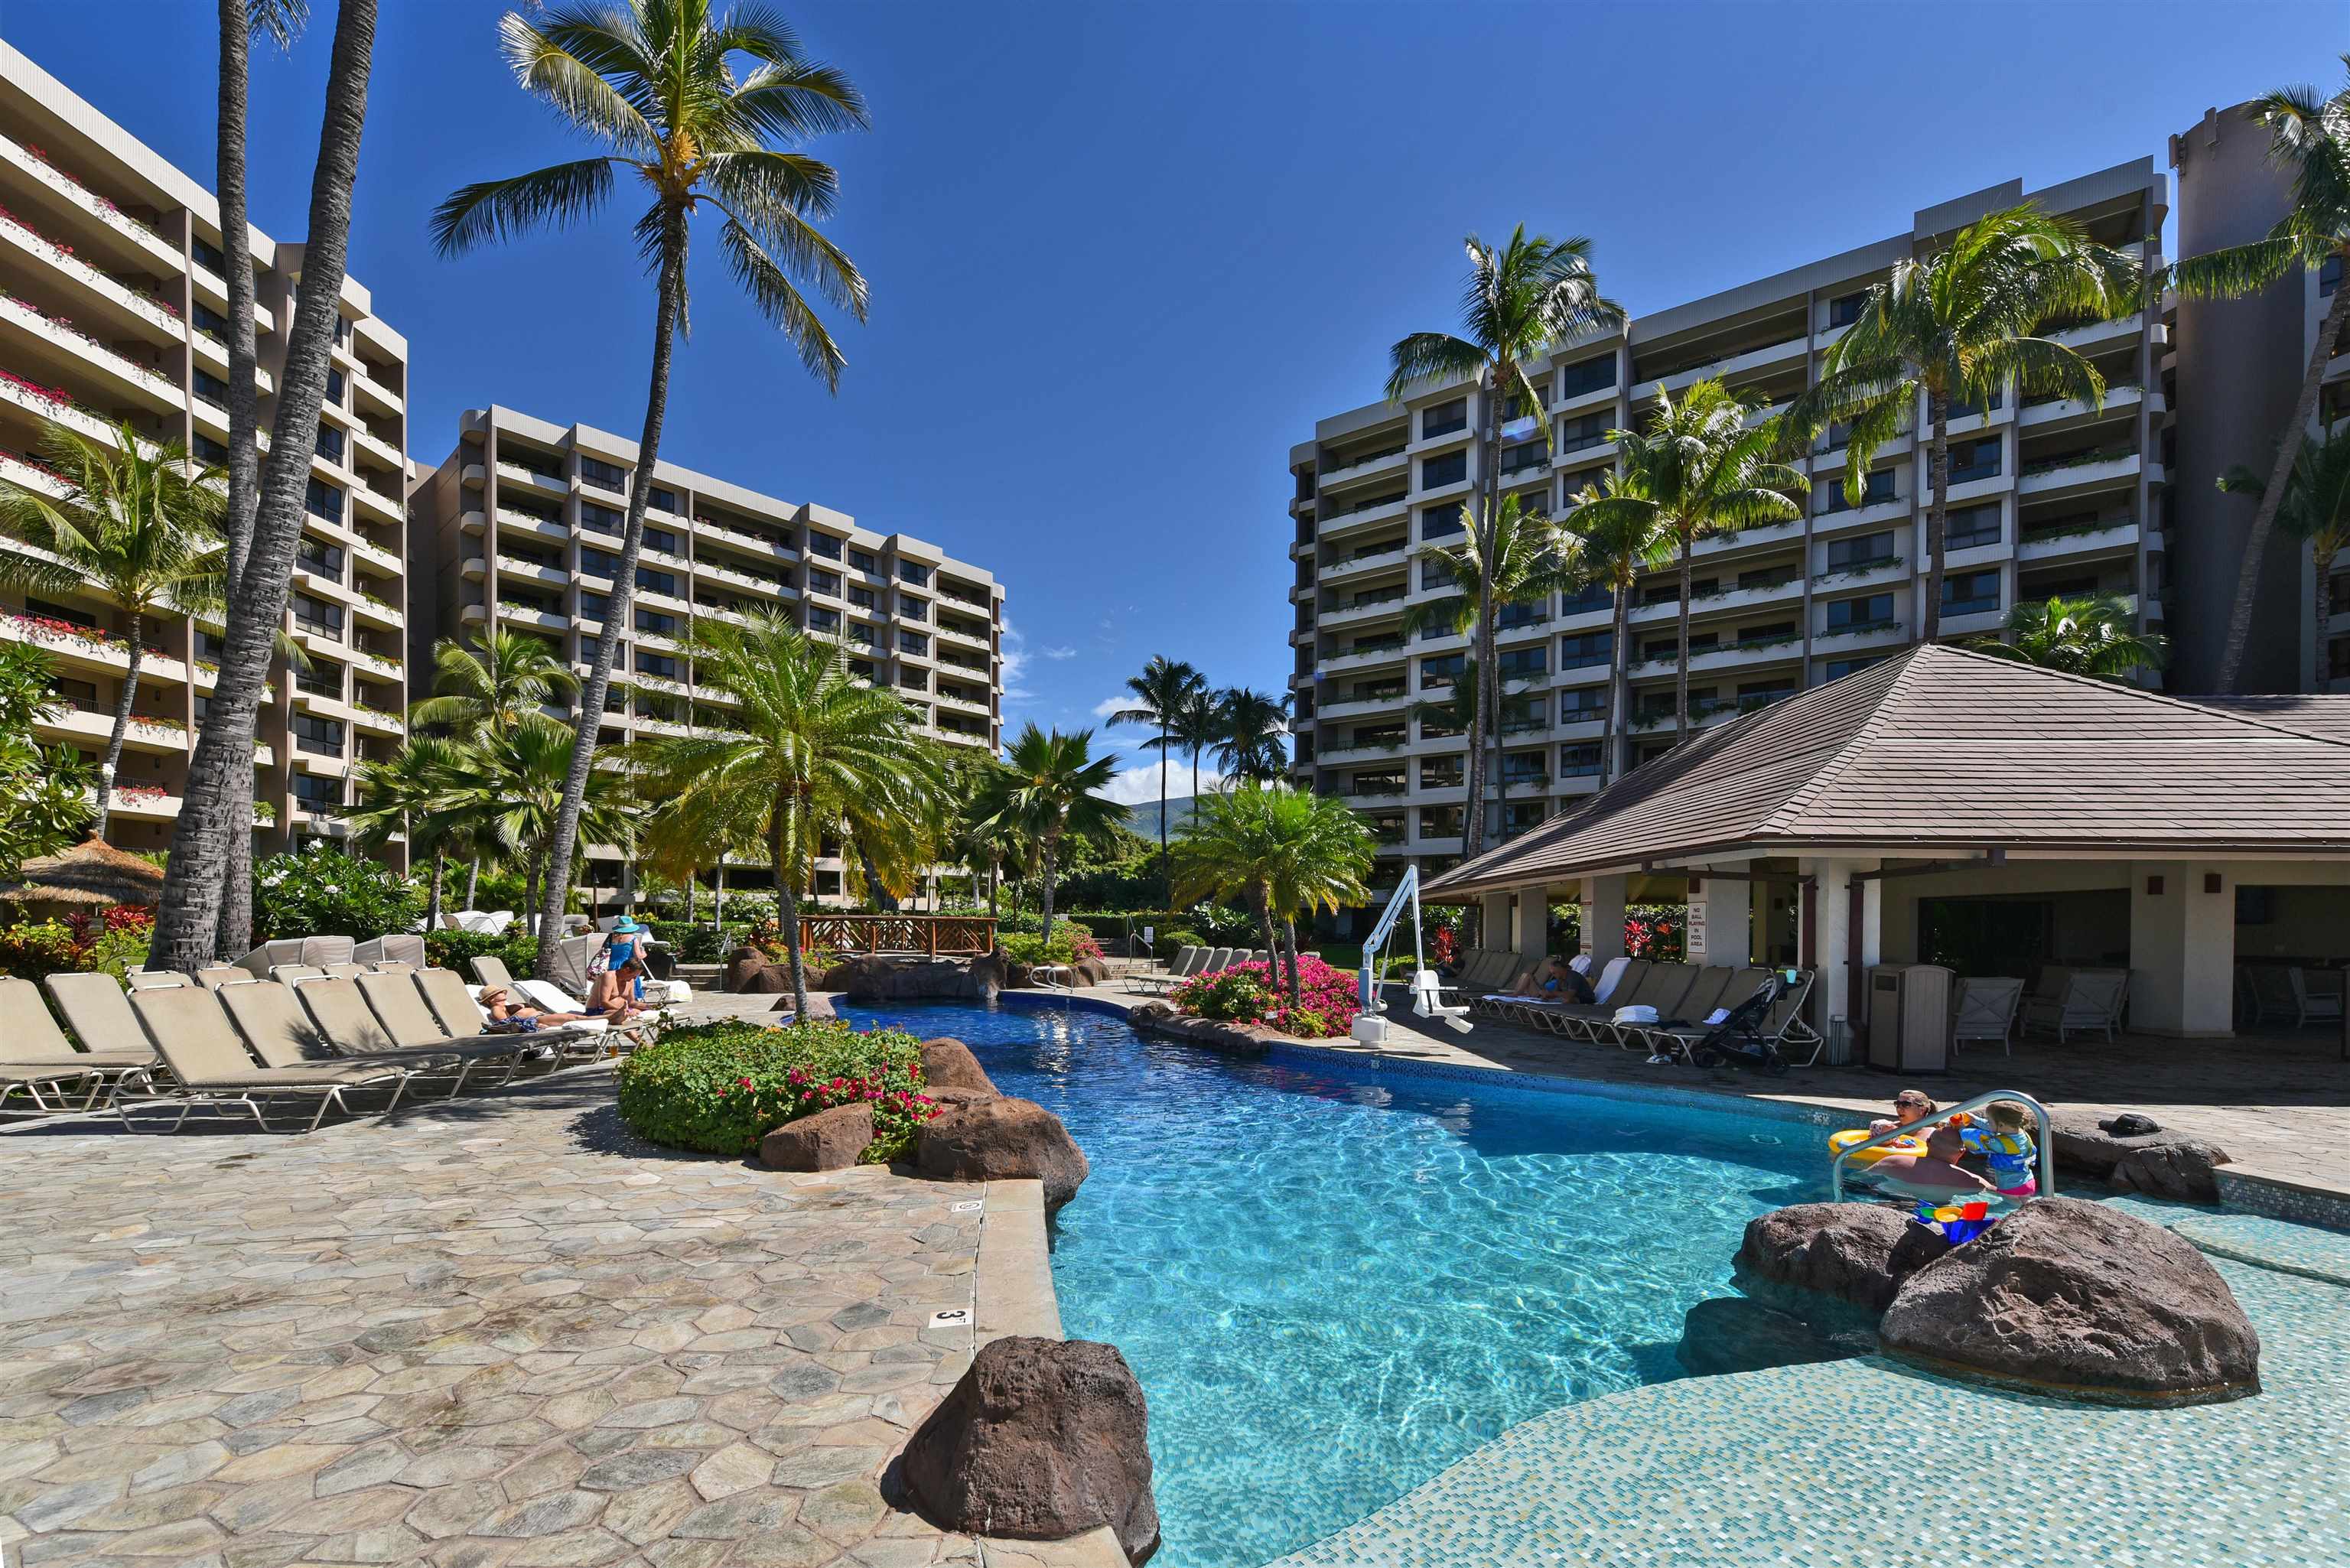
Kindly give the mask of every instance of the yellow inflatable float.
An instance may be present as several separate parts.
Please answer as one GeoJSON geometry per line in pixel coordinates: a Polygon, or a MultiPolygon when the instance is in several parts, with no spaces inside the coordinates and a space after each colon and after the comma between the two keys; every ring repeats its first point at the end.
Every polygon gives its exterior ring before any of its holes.
{"type": "MultiPolygon", "coordinates": [[[[1926,1145],[1921,1138],[1906,1136],[1857,1152],[1851,1157],[1854,1164],[1873,1164],[1890,1155],[1920,1156],[1927,1154],[1926,1145]]],[[[1829,1139],[1832,1155],[1846,1151],[1875,1136],[1864,1127],[1832,1133],[1829,1139]]]]}

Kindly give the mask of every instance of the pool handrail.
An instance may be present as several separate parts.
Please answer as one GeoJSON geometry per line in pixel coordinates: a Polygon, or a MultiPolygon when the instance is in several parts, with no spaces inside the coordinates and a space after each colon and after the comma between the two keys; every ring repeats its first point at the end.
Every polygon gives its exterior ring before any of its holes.
{"type": "Polygon", "coordinates": [[[1864,1150],[1886,1145],[1899,1138],[1919,1137],[1916,1129],[1924,1125],[1938,1126],[1960,1114],[1971,1113],[1997,1100],[2010,1100],[2024,1106],[2033,1114],[2037,1126],[2037,1196],[2054,1196],[2052,1119],[2046,1108],[2033,1097],[2019,1091],[2002,1090],[1981,1094],[1956,1106],[1939,1109],[1919,1122],[1898,1126],[1834,1152],[1831,1163],[1832,1199],[1834,1202],[1845,1201],[1844,1175],[1846,1162],[1864,1150]]]}

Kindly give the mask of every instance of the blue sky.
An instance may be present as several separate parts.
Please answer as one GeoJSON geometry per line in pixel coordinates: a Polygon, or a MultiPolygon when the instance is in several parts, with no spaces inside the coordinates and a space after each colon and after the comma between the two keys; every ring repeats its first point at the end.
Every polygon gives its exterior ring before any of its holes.
{"type": "MultiPolygon", "coordinates": [[[[873,282],[870,323],[840,327],[850,366],[829,399],[710,265],[696,277],[695,335],[678,358],[664,456],[793,499],[813,499],[992,567],[1007,584],[1015,656],[1009,718],[1079,726],[1154,652],[1191,659],[1217,681],[1279,690],[1289,665],[1284,454],[1323,416],[1376,397],[1388,345],[1407,330],[1451,327],[1465,232],[1588,234],[1604,286],[1636,312],[1661,307],[1899,230],[1914,209],[2014,176],[2032,185],[2149,155],[2203,113],[2286,80],[2338,81],[2344,5],[785,5],[812,54],[845,68],[870,99],[875,130],[820,145],[844,174],[837,236],[873,282]],[[1486,62],[1501,74],[1502,124],[1480,118],[1486,62]]],[[[455,184],[578,155],[578,144],[504,74],[488,0],[387,0],[357,198],[351,266],[412,347],[411,453],[431,462],[453,444],[457,411],[489,401],[633,434],[640,424],[651,305],[618,209],[596,227],[451,264],[425,242],[427,212],[455,184]]],[[[44,6],[26,0],[5,16],[9,41],[207,184],[213,164],[213,7],[188,0],[44,6]]],[[[320,18],[293,59],[255,62],[253,212],[265,230],[292,239],[302,232],[333,4],[313,0],[320,18]]]]}

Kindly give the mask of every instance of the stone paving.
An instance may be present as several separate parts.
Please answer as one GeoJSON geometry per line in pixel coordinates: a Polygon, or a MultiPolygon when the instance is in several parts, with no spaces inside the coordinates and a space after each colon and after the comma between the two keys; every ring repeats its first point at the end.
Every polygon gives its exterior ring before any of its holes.
{"type": "Polygon", "coordinates": [[[972,1307],[984,1187],[930,1183],[875,1168],[804,1178],[644,1146],[617,1123],[608,1066],[297,1136],[127,1134],[100,1120],[53,1119],[0,1134],[0,1543],[22,1564],[189,1562],[227,1568],[288,1563],[428,1563],[448,1568],[620,1563],[902,1568],[980,1560],[980,1542],[943,1533],[884,1501],[882,1473],[908,1433],[968,1366],[972,1330],[931,1327],[933,1312],[972,1307]]]}

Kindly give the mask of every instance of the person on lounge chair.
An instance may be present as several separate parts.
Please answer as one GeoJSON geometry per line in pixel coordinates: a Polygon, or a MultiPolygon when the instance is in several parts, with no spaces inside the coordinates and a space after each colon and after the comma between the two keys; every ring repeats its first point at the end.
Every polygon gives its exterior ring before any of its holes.
{"type": "Polygon", "coordinates": [[[1588,1003],[1592,999],[1588,984],[1568,966],[1567,961],[1555,954],[1514,978],[1509,988],[1509,994],[1536,998],[1548,1002],[1588,1003]]]}
{"type": "Polygon", "coordinates": [[[589,1015],[582,1012],[553,1012],[544,1010],[503,985],[484,985],[479,992],[479,1001],[493,1024],[529,1021],[541,1028],[581,1022],[589,1015]]]}

